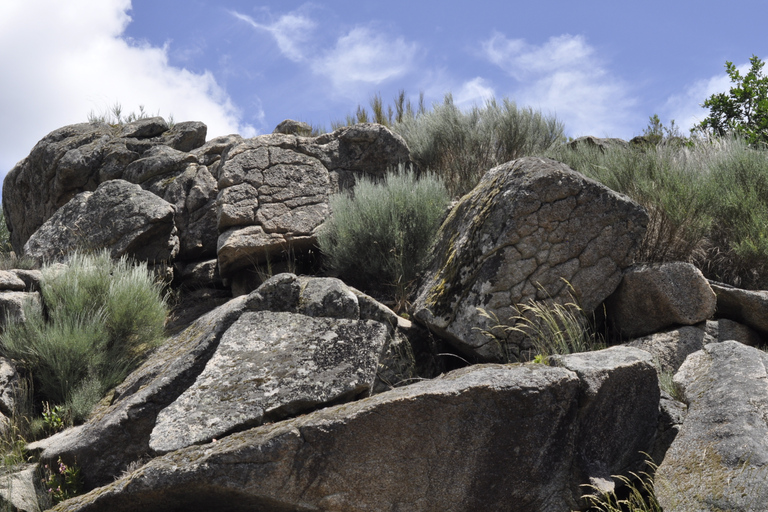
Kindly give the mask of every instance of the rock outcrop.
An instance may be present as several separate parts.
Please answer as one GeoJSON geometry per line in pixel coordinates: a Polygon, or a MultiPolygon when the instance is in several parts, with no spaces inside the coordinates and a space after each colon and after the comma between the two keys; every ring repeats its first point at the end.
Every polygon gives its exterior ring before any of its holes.
{"type": "Polygon", "coordinates": [[[768,424],[765,419],[768,408],[768,354],[731,340],[720,343],[709,344],[689,357],[674,377],[674,381],[681,387],[688,410],[681,429],[658,469],[654,486],[659,503],[666,510],[716,511],[725,510],[741,511],[762,510],[768,502],[768,424]]]}
{"type": "Polygon", "coordinates": [[[29,239],[24,247],[24,253],[41,261],[57,261],[76,249],[93,250],[106,248],[114,259],[127,255],[139,261],[146,261],[151,263],[171,261],[179,252],[179,241],[174,221],[175,209],[171,204],[138,186],[118,178],[104,183],[93,192],[84,192],[76,196],[51,216],[29,239]]]}
{"type": "Polygon", "coordinates": [[[54,461],[60,457],[80,465],[89,486],[101,485],[118,474],[131,463],[141,459],[217,438],[270,421],[275,421],[320,407],[357,398],[370,392],[374,385],[382,355],[393,340],[397,322],[395,314],[363,294],[357,294],[337,279],[300,277],[290,274],[281,274],[268,280],[250,295],[234,299],[201,318],[183,332],[171,338],[148,361],[117,388],[110,404],[95,412],[88,423],[31,445],[29,449],[42,450],[42,459],[54,461]]]}
{"type": "Polygon", "coordinates": [[[208,509],[226,501],[229,510],[354,510],[465,511],[470,510],[545,511],[571,510],[578,507],[585,475],[606,476],[605,471],[632,466],[634,448],[646,448],[655,431],[658,408],[658,389],[648,355],[635,349],[621,348],[607,352],[564,357],[562,368],[539,365],[478,365],[348,404],[330,407],[296,418],[238,433],[205,445],[189,447],[155,459],[138,470],[90,494],[72,499],[54,509],[59,511],[208,509]],[[612,393],[634,398],[639,407],[616,407],[612,393]],[[605,434],[622,426],[633,426],[620,440],[605,434]],[[597,432],[589,421],[594,413],[605,423],[597,432]]]}
{"type": "Polygon", "coordinates": [[[29,155],[8,173],[3,183],[3,208],[8,225],[11,230],[11,241],[16,252],[21,253],[24,245],[32,234],[61,207],[79,193],[96,189],[99,184],[112,179],[121,179],[128,166],[154,147],[163,146],[182,152],[189,151],[204,144],[207,128],[203,123],[193,122],[178,123],[171,128],[162,118],[148,118],[116,127],[105,124],[85,123],[67,126],[54,131],[38,142],[29,155]]]}
{"type": "Polygon", "coordinates": [[[217,203],[219,237],[217,251],[221,275],[227,277],[241,269],[262,263],[290,248],[298,252],[304,251],[316,244],[316,231],[328,215],[328,198],[333,193],[353,185],[358,174],[382,178],[387,169],[410,160],[408,149],[401,138],[380,125],[364,124],[345,128],[315,138],[278,134],[258,137],[244,141],[225,152],[218,182],[219,192],[217,203]]]}
{"type": "Polygon", "coordinates": [[[719,316],[730,319],[748,326],[764,335],[768,335],[768,290],[745,290],[721,283],[710,281],[710,285],[717,297],[717,311],[719,316]]]}
{"type": "MultiPolygon", "coordinates": [[[[436,333],[446,338],[467,356],[484,360],[501,359],[501,348],[480,332],[492,328],[492,320],[479,316],[478,307],[494,315],[503,322],[516,314],[515,304],[536,300],[572,301],[571,288],[582,308],[589,314],[618,287],[624,268],[629,266],[646,229],[647,214],[639,205],[555,161],[537,158],[522,158],[490,170],[475,189],[458,203],[440,229],[435,249],[435,262],[427,273],[415,303],[417,319],[436,333]]],[[[524,348],[522,336],[508,340],[513,353],[519,354],[524,348]]]]}

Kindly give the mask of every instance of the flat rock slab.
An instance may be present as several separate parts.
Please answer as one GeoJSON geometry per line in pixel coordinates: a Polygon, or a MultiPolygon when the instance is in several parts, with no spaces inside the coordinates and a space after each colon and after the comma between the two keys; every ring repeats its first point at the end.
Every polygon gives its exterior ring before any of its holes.
{"type": "Polygon", "coordinates": [[[683,425],[656,473],[655,487],[658,500],[664,510],[703,511],[753,511],[764,510],[768,501],[768,353],[731,340],[707,345],[703,349],[689,356],[673,379],[680,386],[688,409],[683,425]]]}
{"type": "Polygon", "coordinates": [[[553,160],[538,158],[521,158],[489,170],[476,188],[460,200],[439,230],[435,247],[436,261],[427,272],[415,303],[415,316],[420,322],[446,339],[467,356],[482,360],[504,360],[504,352],[511,352],[516,356],[523,351],[524,335],[511,334],[506,349],[482,334],[495,326],[493,321],[480,315],[478,307],[494,315],[503,323],[516,314],[515,304],[553,299],[562,303],[572,302],[570,283],[576,299],[588,314],[613,292],[621,280],[623,269],[630,265],[635,251],[644,236],[648,217],[644,209],[629,199],[553,160]]]}
{"type": "Polygon", "coordinates": [[[171,405],[160,413],[150,439],[150,447],[160,454],[223,436],[236,430],[241,430],[314,409],[320,405],[353,399],[370,390],[376,376],[380,356],[388,340],[388,329],[380,322],[311,317],[287,312],[257,311],[243,314],[225,333],[216,352],[194,384],[171,405]]]}
{"type": "Polygon", "coordinates": [[[59,505],[55,511],[148,511],[183,510],[193,512],[206,510],[335,511],[369,510],[436,511],[570,511],[576,506],[568,480],[573,453],[573,423],[577,412],[579,380],[572,371],[540,365],[481,365],[452,372],[438,379],[426,381],[354,402],[316,411],[308,415],[234,434],[214,443],[182,449],[153,460],[135,472],[107,486],[59,505]]]}

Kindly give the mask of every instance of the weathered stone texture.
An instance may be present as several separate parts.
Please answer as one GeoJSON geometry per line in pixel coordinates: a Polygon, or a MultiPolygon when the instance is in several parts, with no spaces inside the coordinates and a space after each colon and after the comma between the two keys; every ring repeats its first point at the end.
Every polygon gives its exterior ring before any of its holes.
{"type": "Polygon", "coordinates": [[[697,511],[752,511],[763,510],[768,502],[768,423],[766,416],[768,405],[768,354],[732,340],[707,345],[689,357],[673,379],[681,388],[688,411],[682,426],[656,473],[655,487],[657,499],[664,510],[697,511]]]}
{"type": "Polygon", "coordinates": [[[127,255],[142,261],[169,261],[178,253],[179,242],[174,221],[175,209],[169,203],[136,185],[120,180],[111,180],[101,185],[93,192],[82,192],[61,208],[36,231],[25,244],[24,253],[40,260],[51,261],[63,258],[71,251],[82,248],[93,250],[107,248],[114,259],[127,255]]]}
{"type": "Polygon", "coordinates": [[[700,271],[691,264],[682,262],[673,262],[652,265],[642,264],[634,266],[625,273],[618,288],[606,302],[607,312],[615,330],[622,336],[629,338],[647,335],[677,325],[693,325],[711,318],[715,312],[717,302],[715,294],[700,271]]]}
{"type": "MultiPolygon", "coordinates": [[[[645,232],[647,215],[643,208],[621,195],[553,160],[537,158],[522,158],[491,169],[475,189],[461,200],[441,227],[437,237],[435,262],[427,273],[415,303],[416,318],[432,330],[445,337],[467,355],[487,360],[501,359],[501,348],[482,334],[481,330],[490,330],[492,321],[478,315],[478,307],[505,321],[515,313],[514,305],[532,300],[553,299],[562,302],[571,302],[569,282],[583,310],[590,313],[615,289],[621,279],[623,269],[632,263],[633,255],[645,232]]],[[[520,350],[521,337],[509,340],[513,351],[520,350]]]]}
{"type": "Polygon", "coordinates": [[[162,118],[148,118],[117,127],[104,124],[88,123],[67,126],[53,131],[36,144],[29,155],[15,166],[6,176],[3,186],[3,208],[8,224],[11,228],[11,241],[15,251],[20,254],[24,245],[32,234],[60,208],[81,192],[94,191],[98,185],[108,180],[122,179],[127,166],[144,156],[146,152],[159,146],[164,146],[171,150],[186,152],[205,143],[206,127],[203,123],[195,122],[177,123],[171,130],[162,118]]]}

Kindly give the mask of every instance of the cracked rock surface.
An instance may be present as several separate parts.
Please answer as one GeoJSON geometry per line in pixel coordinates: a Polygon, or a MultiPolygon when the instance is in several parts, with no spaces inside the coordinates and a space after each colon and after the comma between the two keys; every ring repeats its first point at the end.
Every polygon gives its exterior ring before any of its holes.
{"type": "Polygon", "coordinates": [[[359,175],[383,176],[387,168],[410,161],[409,152],[402,138],[380,125],[361,124],[316,137],[305,137],[278,133],[248,139],[224,152],[218,179],[217,215],[219,236],[217,250],[221,276],[228,276],[246,267],[261,263],[290,247],[299,252],[311,248],[316,242],[316,231],[329,214],[328,199],[331,194],[351,187],[359,175]]]}
{"type": "MultiPolygon", "coordinates": [[[[440,229],[434,253],[438,255],[428,272],[416,300],[416,319],[447,339],[466,355],[482,360],[502,360],[503,349],[480,331],[493,328],[492,321],[477,314],[480,307],[504,322],[516,313],[514,305],[534,300],[553,300],[566,303],[576,299],[585,312],[592,312],[620,283],[623,269],[632,263],[633,256],[644,235],[648,217],[644,209],[629,199],[553,160],[529,157],[507,163],[490,170],[476,187],[456,205],[440,229]]],[[[512,336],[507,348],[516,357],[525,349],[521,336],[512,336]]]]}

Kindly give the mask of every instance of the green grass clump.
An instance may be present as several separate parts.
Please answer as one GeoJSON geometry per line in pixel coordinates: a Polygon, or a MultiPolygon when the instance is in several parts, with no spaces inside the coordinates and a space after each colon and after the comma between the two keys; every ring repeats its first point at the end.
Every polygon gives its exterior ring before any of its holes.
{"type": "Polygon", "coordinates": [[[751,147],[743,140],[736,138],[718,139],[692,139],[684,144],[671,144],[647,147],[610,147],[604,150],[583,145],[574,149],[564,146],[549,150],[545,154],[629,197],[646,207],[650,216],[649,228],[636,259],[645,262],[688,261],[698,266],[707,277],[745,288],[768,288],[768,169],[768,151],[751,147]]]}
{"type": "Polygon", "coordinates": [[[364,287],[371,283],[385,283],[401,304],[407,297],[409,287],[423,267],[449,200],[448,193],[438,178],[427,173],[418,178],[413,171],[400,166],[397,172],[389,173],[381,184],[362,177],[351,192],[334,195],[330,200],[331,216],[325,223],[317,238],[328,269],[356,285],[364,287]]]}
{"type": "Polygon", "coordinates": [[[427,169],[439,174],[453,195],[462,195],[470,191],[488,170],[500,164],[520,157],[545,151],[563,139],[563,125],[553,117],[546,117],[530,108],[518,108],[515,103],[505,98],[500,104],[494,98],[481,107],[474,106],[466,112],[455,105],[449,93],[442,104],[435,104],[432,108],[417,116],[405,116],[401,122],[394,124],[392,128],[406,140],[413,159],[421,169],[427,169]]]}
{"type": "MultiPolygon", "coordinates": [[[[371,113],[359,105],[354,115],[347,115],[346,124],[373,122],[385,125],[403,137],[410,149],[412,158],[420,170],[435,173],[440,177],[453,196],[460,196],[470,191],[477,184],[484,173],[493,167],[519,157],[530,155],[544,151],[563,140],[563,124],[552,117],[547,117],[530,108],[518,108],[514,102],[505,98],[500,103],[493,99],[486,102],[485,106],[464,110],[455,105],[451,94],[446,94],[443,103],[435,103],[431,109],[425,106],[423,93],[415,107],[407,98],[404,91],[400,91],[392,106],[385,107],[379,95],[374,96],[370,101],[371,113]]],[[[342,122],[332,123],[334,129],[344,126],[342,122]]]]}
{"type": "Polygon", "coordinates": [[[63,405],[73,423],[82,421],[107,390],[121,382],[138,363],[142,355],[161,342],[167,308],[159,285],[144,265],[134,265],[125,258],[113,262],[107,251],[92,255],[77,253],[71,255],[66,267],[55,265],[43,267],[41,289],[45,310],[27,308],[25,323],[8,323],[0,340],[0,354],[18,361],[32,375],[36,397],[40,400],[63,405]]]}
{"type": "Polygon", "coordinates": [[[594,330],[593,323],[574,298],[572,288],[569,302],[559,302],[551,298],[544,301],[532,301],[515,305],[516,314],[505,322],[500,320],[494,313],[478,308],[480,316],[490,319],[493,325],[490,329],[480,331],[485,335],[499,344],[507,361],[514,362],[521,358],[538,362],[546,362],[551,355],[560,355],[597,350],[605,348],[605,342],[602,336],[594,330]],[[525,341],[516,345],[532,347],[526,353],[516,354],[517,350],[512,347],[509,339],[521,339],[525,341]]]}
{"type": "Polygon", "coordinates": [[[584,501],[590,506],[589,510],[599,512],[663,512],[656,498],[653,478],[653,474],[657,468],[651,461],[645,462],[649,467],[649,472],[642,471],[638,474],[631,471],[630,477],[622,476],[614,476],[619,482],[622,487],[621,498],[614,490],[603,494],[596,487],[590,486],[595,493],[584,495],[584,501]]]}

